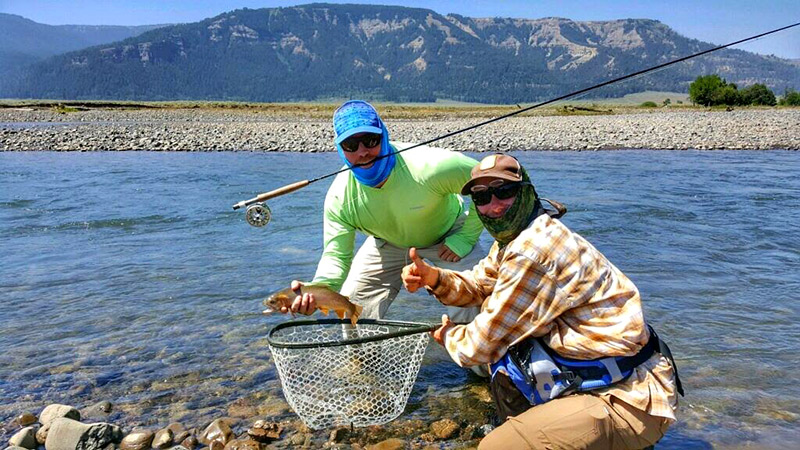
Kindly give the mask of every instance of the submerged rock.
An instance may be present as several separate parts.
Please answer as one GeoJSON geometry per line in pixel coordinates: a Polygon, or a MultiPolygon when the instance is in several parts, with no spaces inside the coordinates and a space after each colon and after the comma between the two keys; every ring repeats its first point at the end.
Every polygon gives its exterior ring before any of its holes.
{"type": "Polygon", "coordinates": [[[37,422],[36,416],[29,412],[25,412],[16,417],[15,422],[22,427],[26,427],[33,424],[37,422]]]}
{"type": "Polygon", "coordinates": [[[449,439],[453,437],[460,429],[459,425],[450,419],[442,419],[442,420],[432,423],[430,428],[432,433],[439,439],[449,439]]]}
{"type": "Polygon", "coordinates": [[[397,438],[391,438],[380,442],[376,444],[370,445],[366,447],[366,450],[402,450],[406,448],[406,443],[404,440],[397,438]]]}

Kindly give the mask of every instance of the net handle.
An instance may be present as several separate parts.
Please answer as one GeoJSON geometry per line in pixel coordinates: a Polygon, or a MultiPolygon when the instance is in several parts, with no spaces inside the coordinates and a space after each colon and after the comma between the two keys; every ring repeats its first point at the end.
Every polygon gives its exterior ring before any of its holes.
{"type": "Polygon", "coordinates": [[[441,323],[437,324],[428,323],[397,321],[392,321],[373,319],[360,319],[357,324],[382,325],[386,325],[406,327],[406,329],[380,335],[324,342],[306,343],[292,343],[277,341],[272,338],[274,333],[285,328],[299,326],[323,324],[342,324],[351,325],[350,319],[319,319],[317,320],[300,320],[284,322],[275,326],[268,332],[267,339],[270,346],[278,348],[297,349],[305,349],[334,347],[360,344],[379,341],[387,339],[434,331],[441,326],[441,323]]]}

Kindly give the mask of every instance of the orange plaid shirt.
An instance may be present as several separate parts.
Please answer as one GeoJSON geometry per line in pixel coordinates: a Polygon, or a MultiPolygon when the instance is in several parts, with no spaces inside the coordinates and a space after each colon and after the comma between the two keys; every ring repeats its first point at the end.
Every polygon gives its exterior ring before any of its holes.
{"type": "MultiPolygon", "coordinates": [[[[495,242],[488,256],[470,271],[458,272],[440,269],[439,283],[432,292],[444,305],[463,306],[481,306],[481,312],[470,324],[454,326],[445,336],[445,348],[456,363],[463,366],[493,363],[500,359],[509,347],[530,336],[542,337],[548,346],[564,357],[579,359],[594,359],[603,357],[634,355],[648,342],[649,335],[644,318],[639,293],[635,285],[601,253],[584,238],[570,230],[558,220],[543,214],[503,249],[495,242]]],[[[636,369],[628,379],[609,388],[590,392],[601,396],[611,395],[651,415],[676,420],[677,399],[673,369],[666,358],[657,353],[636,369]]]]}

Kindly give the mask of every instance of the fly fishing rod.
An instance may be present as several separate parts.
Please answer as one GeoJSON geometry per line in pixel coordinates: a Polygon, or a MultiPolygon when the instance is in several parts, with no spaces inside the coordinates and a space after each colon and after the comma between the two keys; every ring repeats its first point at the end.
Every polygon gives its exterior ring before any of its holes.
{"type": "MultiPolygon", "coordinates": [[[[696,53],[613,79],[517,110],[428,140],[403,149],[378,157],[366,164],[371,164],[380,159],[435,142],[495,122],[553,103],[580,95],[599,88],[613,84],[657,70],[697,57],[798,26],[800,22],[762,33],[696,53]]],[[[333,176],[365,164],[358,164],[351,167],[346,167],[339,170],[316,178],[303,180],[261,194],[248,200],[241,201],[233,205],[233,209],[236,210],[242,207],[247,207],[246,219],[249,224],[260,228],[265,225],[271,220],[271,213],[265,202],[269,199],[293,192],[313,183],[333,176]]]]}

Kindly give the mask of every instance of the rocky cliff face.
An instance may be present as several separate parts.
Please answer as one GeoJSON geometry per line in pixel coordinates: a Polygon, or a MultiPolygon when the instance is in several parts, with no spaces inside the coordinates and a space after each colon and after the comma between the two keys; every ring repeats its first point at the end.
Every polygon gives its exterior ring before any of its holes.
{"type": "MultiPolygon", "coordinates": [[[[708,48],[713,45],[682,37],[665,25],[654,20],[630,19],[600,22],[578,22],[561,18],[526,19],[470,18],[457,15],[442,16],[430,10],[387,6],[315,4],[295,7],[234,11],[196,23],[161,28],[122,41],[52,58],[20,76],[4,91],[23,97],[141,99],[212,99],[266,101],[308,100],[355,96],[398,101],[431,101],[438,98],[495,103],[526,102],[551,97],[708,48]]],[[[744,85],[761,82],[781,91],[785,87],[800,87],[800,69],[789,61],[733,50],[726,50],[597,92],[601,97],[645,90],[686,90],[690,82],[698,76],[717,72],[730,81],[744,85]]]]}

